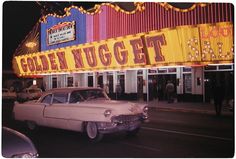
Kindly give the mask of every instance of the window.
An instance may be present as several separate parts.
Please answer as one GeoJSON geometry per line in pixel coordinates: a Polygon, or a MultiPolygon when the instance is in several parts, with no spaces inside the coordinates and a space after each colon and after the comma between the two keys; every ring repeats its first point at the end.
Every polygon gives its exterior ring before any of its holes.
{"type": "Polygon", "coordinates": [[[217,67],[221,70],[228,69],[232,69],[232,65],[220,65],[217,67]]]}
{"type": "Polygon", "coordinates": [[[66,103],[67,102],[68,94],[66,93],[56,93],[54,94],[53,103],[66,103]]]}
{"type": "Polygon", "coordinates": [[[158,73],[167,73],[167,69],[163,68],[158,68],[158,73]]]}
{"type": "Polygon", "coordinates": [[[53,77],[52,80],[52,88],[57,88],[57,77],[53,77]]]}
{"type": "Polygon", "coordinates": [[[171,73],[172,72],[176,72],[176,68],[168,68],[168,72],[171,73]]]}
{"type": "Polygon", "coordinates": [[[67,77],[67,87],[73,87],[73,77],[67,77]]]}
{"type": "Polygon", "coordinates": [[[75,103],[84,101],[83,97],[81,96],[80,91],[75,91],[71,93],[69,103],[75,103]]]}
{"type": "Polygon", "coordinates": [[[191,72],[192,71],[191,67],[184,67],[183,70],[183,72],[191,72]]]}
{"type": "Polygon", "coordinates": [[[53,94],[48,94],[50,95],[45,96],[42,101],[41,103],[45,103],[50,104],[51,103],[52,95],[53,94]]]}
{"type": "Polygon", "coordinates": [[[215,66],[205,66],[205,70],[217,70],[217,67],[215,66]]]}
{"type": "Polygon", "coordinates": [[[91,99],[104,98],[108,99],[108,97],[106,96],[102,90],[82,90],[81,92],[80,90],[80,95],[81,95],[83,99],[87,100],[91,99]]]}

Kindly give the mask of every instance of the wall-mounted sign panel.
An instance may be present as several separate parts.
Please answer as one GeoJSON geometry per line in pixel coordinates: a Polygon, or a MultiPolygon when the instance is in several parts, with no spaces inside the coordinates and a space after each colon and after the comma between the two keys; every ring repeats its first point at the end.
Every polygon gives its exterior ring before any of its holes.
{"type": "Polygon", "coordinates": [[[55,25],[47,30],[47,45],[53,45],[70,41],[75,40],[75,21],[71,22],[66,22],[60,23],[56,25],[55,25]]]}

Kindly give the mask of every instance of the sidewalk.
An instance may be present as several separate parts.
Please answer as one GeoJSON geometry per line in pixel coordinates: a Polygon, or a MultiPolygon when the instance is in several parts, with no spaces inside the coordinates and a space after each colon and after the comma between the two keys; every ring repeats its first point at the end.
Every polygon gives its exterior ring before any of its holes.
{"type": "MultiPolygon", "coordinates": [[[[174,111],[189,112],[204,113],[211,114],[215,114],[215,110],[214,105],[210,103],[194,102],[181,102],[167,103],[167,101],[162,101],[155,100],[147,102],[149,108],[153,108],[158,110],[174,111]]],[[[233,114],[233,112],[229,110],[226,106],[222,106],[222,114],[233,114]]],[[[144,101],[139,101],[139,103],[147,103],[144,101]]]]}

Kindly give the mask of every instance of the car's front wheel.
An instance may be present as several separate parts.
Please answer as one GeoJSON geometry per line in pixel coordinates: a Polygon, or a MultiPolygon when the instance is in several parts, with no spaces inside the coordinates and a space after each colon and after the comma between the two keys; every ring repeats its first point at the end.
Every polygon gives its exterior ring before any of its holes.
{"type": "Polygon", "coordinates": [[[100,141],[103,137],[103,134],[99,133],[97,126],[98,125],[94,122],[88,122],[86,125],[86,132],[88,137],[91,141],[96,142],[100,141]]]}

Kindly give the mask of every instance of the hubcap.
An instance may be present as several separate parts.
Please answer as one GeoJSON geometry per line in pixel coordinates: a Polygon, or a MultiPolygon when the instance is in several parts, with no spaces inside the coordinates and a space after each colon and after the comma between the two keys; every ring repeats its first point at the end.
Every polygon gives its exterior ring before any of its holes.
{"type": "Polygon", "coordinates": [[[87,133],[89,138],[94,139],[97,135],[97,128],[95,123],[89,122],[87,125],[87,133]]]}

